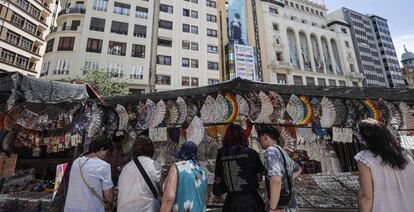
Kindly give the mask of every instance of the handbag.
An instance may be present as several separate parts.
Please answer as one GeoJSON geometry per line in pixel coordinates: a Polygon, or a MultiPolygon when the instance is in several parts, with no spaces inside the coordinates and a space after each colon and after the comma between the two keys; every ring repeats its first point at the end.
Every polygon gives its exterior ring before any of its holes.
{"type": "Polygon", "coordinates": [[[156,200],[159,200],[159,194],[155,186],[154,186],[147,173],[138,159],[139,158],[134,158],[134,161],[137,167],[147,184],[153,195],[156,200]]]}
{"type": "Polygon", "coordinates": [[[100,197],[94,188],[89,185],[86,181],[84,177],[81,162],[81,160],[78,160],[79,164],[80,174],[83,181],[91,192],[101,203],[104,207],[105,212],[111,212],[113,211],[112,204],[108,202],[107,202],[102,198],[104,197],[100,197]]]}
{"type": "MultiPolygon", "coordinates": [[[[279,201],[277,205],[277,208],[280,209],[286,208],[289,204],[292,198],[293,191],[292,186],[292,182],[290,177],[288,173],[287,163],[285,157],[283,153],[280,149],[279,147],[275,146],[279,151],[281,154],[283,161],[285,171],[285,175],[288,181],[287,186],[281,188],[279,201]]],[[[270,199],[270,184],[269,180],[266,180],[268,194],[270,199]]]]}

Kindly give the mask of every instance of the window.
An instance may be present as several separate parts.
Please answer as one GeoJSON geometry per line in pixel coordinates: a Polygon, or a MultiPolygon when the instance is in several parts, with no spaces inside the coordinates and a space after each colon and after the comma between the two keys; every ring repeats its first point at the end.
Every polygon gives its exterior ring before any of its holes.
{"type": "Polygon", "coordinates": [[[280,84],[286,84],[287,82],[287,78],[286,74],[276,74],[277,79],[277,83],[280,84]]]}
{"type": "Polygon", "coordinates": [[[173,23],[169,21],[161,20],[159,22],[159,28],[172,30],[173,28],[173,23]]]}
{"type": "Polygon", "coordinates": [[[314,78],[310,77],[306,77],[306,84],[309,85],[315,85],[315,81],[314,78]]]}
{"type": "Polygon", "coordinates": [[[216,30],[208,29],[207,30],[207,36],[212,37],[217,37],[217,31],[216,30]]]}
{"type": "Polygon", "coordinates": [[[275,31],[279,31],[279,24],[275,23],[273,23],[273,30],[275,31]]]}
{"type": "Polygon", "coordinates": [[[9,51],[5,49],[2,49],[1,58],[1,60],[7,63],[13,64],[16,57],[16,54],[13,52],[9,51]]]}
{"type": "Polygon", "coordinates": [[[108,0],[94,0],[93,9],[94,10],[100,11],[104,11],[106,12],[107,10],[108,0]]]}
{"type": "Polygon", "coordinates": [[[19,55],[17,55],[16,61],[16,65],[25,69],[26,69],[29,61],[29,58],[19,55]]]}
{"type": "Polygon", "coordinates": [[[144,69],[143,66],[139,65],[135,65],[133,66],[132,66],[130,74],[130,79],[137,79],[142,80],[143,78],[144,73],[144,69]]]}
{"type": "Polygon", "coordinates": [[[198,43],[192,42],[191,45],[191,50],[198,51],[199,47],[198,43]]]}
{"type": "Polygon", "coordinates": [[[197,5],[198,1],[199,0],[183,0],[189,2],[191,1],[192,3],[196,3],[197,5]]]}
{"type": "Polygon", "coordinates": [[[111,77],[116,78],[123,78],[123,64],[114,64],[110,63],[108,64],[107,65],[107,71],[110,75],[111,77]]]}
{"type": "Polygon", "coordinates": [[[184,49],[188,49],[189,51],[191,43],[188,41],[182,41],[182,48],[184,49]]]}
{"type": "Polygon", "coordinates": [[[50,66],[50,62],[43,61],[45,62],[42,63],[41,74],[40,72],[40,77],[47,76],[48,74],[48,73],[50,66]]]}
{"type": "Polygon", "coordinates": [[[346,82],[342,80],[337,81],[339,82],[339,86],[345,87],[346,86],[346,82]]]}
{"type": "Polygon", "coordinates": [[[269,10],[270,13],[274,14],[278,14],[278,10],[275,8],[270,7],[269,10]]]}
{"type": "Polygon", "coordinates": [[[79,26],[80,26],[80,20],[73,20],[71,25],[70,30],[72,30],[77,31],[79,26]]]}
{"type": "Polygon", "coordinates": [[[137,5],[135,15],[136,18],[144,19],[148,19],[148,10],[147,8],[139,7],[137,5]]]}
{"type": "Polygon", "coordinates": [[[182,86],[190,86],[190,78],[188,77],[182,77],[182,86]]]}
{"type": "Polygon", "coordinates": [[[133,44],[132,47],[132,53],[131,55],[132,57],[145,58],[145,47],[146,46],[142,45],[133,44]]]}
{"type": "Polygon", "coordinates": [[[163,85],[170,85],[171,83],[171,78],[170,76],[160,75],[156,75],[156,84],[163,85]]]}
{"type": "Polygon", "coordinates": [[[126,54],[126,43],[117,42],[111,41],[109,41],[108,51],[108,55],[112,55],[125,56],[126,54]]]}
{"type": "Polygon", "coordinates": [[[97,39],[88,38],[86,50],[88,52],[101,53],[102,49],[102,46],[103,40],[97,39]]]}
{"type": "Polygon", "coordinates": [[[349,42],[347,41],[345,41],[345,45],[348,49],[350,47],[349,44],[349,42]]]}
{"type": "Polygon", "coordinates": [[[294,85],[303,85],[303,78],[300,76],[293,76],[294,85]]]}
{"type": "Polygon", "coordinates": [[[208,70],[219,70],[219,67],[217,62],[208,62],[208,70]]]}
{"type": "Polygon", "coordinates": [[[67,60],[62,59],[64,60],[57,60],[56,62],[56,66],[54,71],[53,72],[54,75],[68,75],[69,73],[70,64],[69,66],[69,60],[65,59],[67,60]]]}
{"type": "Polygon", "coordinates": [[[60,37],[58,47],[58,51],[73,51],[74,43],[75,41],[75,37],[60,37]]]}
{"type": "Polygon", "coordinates": [[[210,85],[219,84],[219,80],[215,79],[208,79],[208,85],[210,85]]]}
{"type": "Polygon", "coordinates": [[[116,21],[112,21],[111,29],[111,33],[121,34],[123,35],[127,35],[128,33],[128,23],[120,22],[116,21]]]}
{"type": "Polygon", "coordinates": [[[36,32],[37,26],[31,22],[27,20],[26,21],[24,27],[25,30],[33,34],[37,33],[36,32]]]}
{"type": "Polygon", "coordinates": [[[191,59],[191,68],[199,68],[199,61],[195,59],[191,59]]]}
{"type": "Polygon", "coordinates": [[[130,15],[130,6],[129,4],[125,4],[117,2],[114,2],[114,4],[113,13],[116,14],[128,16],[130,15]]]}
{"type": "Polygon", "coordinates": [[[182,58],[182,67],[190,67],[190,59],[188,58],[182,58]]]}
{"type": "Polygon", "coordinates": [[[216,2],[211,0],[207,0],[206,2],[206,6],[209,7],[216,8],[216,2]]]}
{"type": "Polygon", "coordinates": [[[84,74],[88,72],[89,71],[95,71],[99,70],[99,63],[95,61],[85,61],[84,68],[83,70],[84,74]]]}
{"type": "Polygon", "coordinates": [[[336,80],[330,79],[329,82],[329,86],[336,86],[336,80]]]}
{"type": "Polygon", "coordinates": [[[54,42],[54,38],[50,40],[47,42],[45,53],[46,51],[46,53],[49,52],[53,51],[54,42]]]}
{"type": "Polygon", "coordinates": [[[191,17],[197,19],[198,19],[198,12],[197,11],[193,11],[192,9],[191,13],[191,17]]]}
{"type": "Polygon", "coordinates": [[[208,53],[212,53],[217,54],[218,52],[218,47],[217,46],[209,45],[208,46],[208,53]]]}
{"type": "Polygon", "coordinates": [[[343,28],[341,28],[341,31],[346,34],[347,34],[347,29],[343,28]]]}
{"type": "Polygon", "coordinates": [[[159,38],[158,40],[158,44],[159,46],[172,47],[172,40],[170,39],[165,39],[159,38]]]}
{"type": "Polygon", "coordinates": [[[183,24],[182,27],[182,32],[184,32],[189,33],[190,31],[190,25],[186,24],[183,24]]]}
{"type": "Polygon", "coordinates": [[[162,4],[160,6],[160,11],[162,12],[169,13],[173,14],[173,6],[162,4]]]}
{"type": "Polygon", "coordinates": [[[157,64],[164,65],[171,65],[171,56],[167,56],[159,55],[157,57],[157,64]]]}
{"type": "Polygon", "coordinates": [[[90,26],[90,30],[104,32],[105,26],[105,19],[98,18],[92,17],[91,20],[90,26]]]}
{"type": "Polygon", "coordinates": [[[188,9],[183,9],[183,16],[188,17],[190,17],[190,10],[188,9]]]}
{"type": "Polygon", "coordinates": [[[283,61],[283,53],[281,52],[276,52],[276,57],[277,61],[283,61]]]}
{"type": "Polygon", "coordinates": [[[11,18],[11,21],[15,24],[20,27],[23,27],[24,25],[25,19],[21,16],[15,13],[14,12],[11,18]]]}
{"type": "Polygon", "coordinates": [[[207,14],[207,21],[212,22],[217,22],[217,16],[213,15],[207,14]]]}
{"type": "Polygon", "coordinates": [[[326,80],[322,78],[318,78],[318,85],[321,86],[326,86],[326,80]]]}
{"type": "Polygon", "coordinates": [[[134,25],[134,37],[146,38],[147,27],[146,26],[138,25],[134,25]]]}
{"type": "Polygon", "coordinates": [[[198,27],[196,26],[191,26],[191,33],[194,34],[198,34],[198,27]]]}
{"type": "Polygon", "coordinates": [[[15,45],[18,45],[20,40],[20,35],[10,30],[7,31],[6,40],[10,43],[11,43],[15,45]]]}
{"type": "Polygon", "coordinates": [[[191,78],[191,86],[199,86],[199,82],[198,78],[191,78]]]}

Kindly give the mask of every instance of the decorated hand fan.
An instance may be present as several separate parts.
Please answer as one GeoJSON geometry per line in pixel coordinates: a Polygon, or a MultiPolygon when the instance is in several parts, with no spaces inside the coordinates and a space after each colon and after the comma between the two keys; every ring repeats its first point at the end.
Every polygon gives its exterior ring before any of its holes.
{"type": "Polygon", "coordinates": [[[269,97],[273,107],[273,112],[271,115],[271,121],[275,123],[282,123],[283,121],[285,110],[285,104],[283,98],[278,94],[272,91],[269,91],[269,97]]]}
{"type": "Polygon", "coordinates": [[[178,124],[182,124],[186,121],[188,112],[187,109],[187,105],[185,101],[180,97],[178,97],[176,101],[176,103],[178,107],[179,117],[177,122],[178,124]]]}
{"type": "Polygon", "coordinates": [[[298,124],[302,121],[305,116],[305,108],[303,105],[302,101],[295,95],[293,93],[290,99],[286,108],[286,110],[288,114],[291,118],[294,124],[298,124]]]}
{"type": "Polygon", "coordinates": [[[285,147],[292,149],[295,149],[295,144],[296,140],[285,127],[279,127],[278,129],[282,138],[284,142],[285,147]]]}
{"type": "Polygon", "coordinates": [[[390,121],[391,125],[394,125],[398,127],[396,128],[401,128],[403,124],[403,119],[402,115],[400,111],[396,106],[396,105],[390,102],[385,102],[389,111],[390,111],[391,115],[391,119],[390,121]]]}
{"type": "Polygon", "coordinates": [[[143,130],[149,129],[154,121],[156,117],[156,109],[157,109],[155,104],[152,100],[148,99],[147,99],[145,104],[149,114],[149,118],[148,122],[145,123],[142,127],[143,130]]]}
{"type": "Polygon", "coordinates": [[[391,122],[392,113],[390,111],[388,107],[387,102],[381,99],[376,102],[376,106],[378,109],[381,115],[381,121],[384,125],[389,126],[391,122]]]}
{"type": "Polygon", "coordinates": [[[257,93],[253,92],[249,92],[246,96],[246,99],[249,105],[250,111],[249,110],[250,119],[253,120],[257,120],[258,116],[259,117],[261,110],[261,101],[257,93]]]}
{"type": "Polygon", "coordinates": [[[177,124],[177,122],[179,118],[179,111],[178,107],[176,103],[170,100],[169,99],[166,103],[167,110],[165,116],[165,120],[164,118],[165,123],[170,125],[173,124],[177,124]]]}
{"type": "Polygon", "coordinates": [[[166,105],[164,101],[162,100],[160,100],[155,106],[155,114],[151,122],[150,123],[150,127],[153,128],[154,128],[161,124],[165,117],[166,113],[166,105]]]}
{"type": "Polygon", "coordinates": [[[103,111],[101,110],[97,104],[93,104],[92,108],[91,109],[91,118],[87,131],[87,137],[92,138],[93,138],[97,135],[98,135],[102,128],[104,116],[105,115],[103,111]]]}
{"type": "Polygon", "coordinates": [[[381,114],[376,105],[369,99],[367,99],[362,101],[362,104],[365,106],[366,110],[368,113],[366,118],[372,118],[378,121],[382,120],[381,119],[381,114]]]}
{"type": "Polygon", "coordinates": [[[214,138],[215,139],[223,138],[226,132],[228,125],[217,125],[215,126],[211,126],[207,127],[206,131],[210,137],[214,138]]]}
{"type": "Polygon", "coordinates": [[[129,117],[128,119],[128,114],[126,110],[122,105],[118,104],[116,107],[116,111],[118,114],[119,119],[119,123],[118,130],[123,131],[127,129],[128,123],[129,117]]]}
{"type": "Polygon", "coordinates": [[[414,111],[410,108],[411,107],[404,102],[401,102],[399,106],[401,112],[403,117],[404,128],[407,129],[414,129],[414,117],[413,115],[414,111]]]}
{"type": "Polygon", "coordinates": [[[137,113],[138,111],[137,121],[135,127],[138,130],[144,129],[148,129],[148,126],[151,119],[151,115],[152,115],[149,110],[146,104],[139,102],[139,103],[137,106],[137,113]]]}
{"type": "Polygon", "coordinates": [[[218,123],[222,123],[226,122],[227,119],[229,115],[229,107],[227,103],[227,101],[223,96],[219,94],[216,99],[216,104],[218,108],[217,109],[217,116],[215,122],[218,123]]]}
{"type": "Polygon", "coordinates": [[[196,116],[198,115],[198,109],[196,104],[190,102],[189,104],[188,102],[187,109],[187,122],[190,123],[191,123],[192,119],[196,116]]]}
{"type": "Polygon", "coordinates": [[[216,101],[212,96],[208,95],[200,111],[202,121],[204,122],[202,123],[213,123],[217,120],[214,120],[218,117],[217,113],[218,113],[217,109],[218,110],[216,103],[216,101]]]}
{"type": "Polygon", "coordinates": [[[296,131],[297,139],[299,143],[304,143],[313,142],[315,141],[317,137],[316,134],[313,133],[311,128],[297,128],[296,131]]]}
{"type": "MultiPolygon", "coordinates": [[[[79,116],[75,121],[73,125],[73,127],[76,131],[80,133],[85,131],[90,121],[91,117],[91,111],[89,107],[84,107],[83,111],[81,112],[79,116]]],[[[118,129],[119,125],[116,125],[117,129],[118,129]]],[[[119,118],[119,115],[117,111],[117,115],[119,118]]]]}
{"type": "Polygon", "coordinates": [[[245,98],[240,95],[237,94],[236,97],[238,108],[238,115],[242,115],[249,116],[249,114],[250,108],[248,103],[245,98]]]}
{"type": "Polygon", "coordinates": [[[226,123],[230,123],[234,121],[236,119],[238,112],[238,106],[236,98],[231,94],[230,93],[226,93],[225,96],[226,102],[227,100],[228,110],[228,116],[227,116],[225,121],[226,123]]]}
{"type": "MultiPolygon", "coordinates": [[[[322,103],[318,98],[314,97],[313,97],[311,101],[311,102],[313,109],[313,115],[312,126],[314,126],[315,127],[311,130],[320,137],[324,138],[328,136],[329,135],[327,129],[326,129],[321,126],[322,112],[322,103]]],[[[322,101],[324,101],[323,98],[322,101]]]]}
{"type": "Polygon", "coordinates": [[[259,94],[259,98],[261,103],[261,107],[259,116],[258,117],[255,121],[257,123],[270,123],[271,121],[271,119],[270,119],[273,112],[273,107],[272,103],[270,99],[267,94],[261,91],[259,94]]]}
{"type": "Polygon", "coordinates": [[[105,126],[105,132],[108,138],[112,138],[115,134],[119,124],[118,116],[116,112],[114,110],[110,109],[108,109],[106,113],[107,117],[107,118],[105,126]]]}
{"type": "Polygon", "coordinates": [[[310,101],[309,102],[309,98],[305,96],[301,96],[300,99],[302,102],[303,106],[305,110],[304,109],[304,113],[305,111],[303,119],[298,123],[301,125],[307,125],[312,122],[313,116],[313,108],[310,101]]]}
{"type": "Polygon", "coordinates": [[[194,116],[191,123],[190,124],[186,131],[187,133],[187,141],[191,141],[197,145],[200,144],[204,136],[204,130],[205,132],[204,126],[202,121],[198,116],[194,116]]]}
{"type": "Polygon", "coordinates": [[[321,102],[321,106],[322,112],[321,116],[320,121],[322,127],[329,128],[333,126],[335,122],[337,112],[335,106],[332,102],[332,101],[325,97],[324,96],[321,102]]]}
{"type": "Polygon", "coordinates": [[[336,117],[334,123],[335,126],[342,126],[342,124],[346,121],[348,112],[344,103],[343,100],[339,99],[333,99],[332,101],[335,107],[336,111],[336,117]]]}
{"type": "Polygon", "coordinates": [[[347,111],[347,116],[345,124],[346,127],[354,127],[356,123],[357,119],[357,113],[355,103],[351,100],[345,100],[345,106],[347,111]]]}

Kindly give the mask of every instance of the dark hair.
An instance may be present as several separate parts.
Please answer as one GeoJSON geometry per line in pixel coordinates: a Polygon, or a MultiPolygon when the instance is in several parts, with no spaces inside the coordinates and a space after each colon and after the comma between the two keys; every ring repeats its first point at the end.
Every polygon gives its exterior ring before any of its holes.
{"type": "Polygon", "coordinates": [[[94,139],[89,146],[87,154],[88,153],[94,153],[99,152],[102,148],[103,150],[107,150],[110,152],[112,151],[113,147],[112,141],[108,138],[104,137],[99,137],[95,139],[94,139]]]}
{"type": "Polygon", "coordinates": [[[241,18],[240,14],[239,13],[235,13],[235,17],[239,19],[241,18]]]}
{"type": "Polygon", "coordinates": [[[140,156],[146,156],[152,158],[154,154],[154,146],[151,140],[146,136],[142,136],[144,135],[137,137],[130,151],[130,154],[131,158],[136,158],[140,156]]]}
{"type": "Polygon", "coordinates": [[[257,132],[259,138],[260,137],[264,135],[265,135],[269,136],[271,139],[276,141],[279,146],[283,147],[284,145],[284,141],[281,137],[280,132],[274,126],[263,124],[258,124],[254,126],[257,132]]]}
{"type": "Polygon", "coordinates": [[[182,160],[191,160],[195,163],[198,164],[197,152],[198,150],[197,145],[195,144],[191,141],[186,141],[181,147],[179,151],[177,152],[176,157],[177,159],[182,160]]]}
{"type": "Polygon", "coordinates": [[[223,138],[223,144],[224,152],[222,152],[226,155],[233,155],[238,154],[243,151],[247,149],[248,149],[248,139],[244,136],[244,132],[243,128],[239,125],[231,124],[233,125],[229,125],[223,138]]]}
{"type": "Polygon", "coordinates": [[[403,149],[395,137],[387,127],[383,124],[373,119],[366,119],[358,122],[359,132],[362,137],[366,142],[366,148],[370,151],[376,156],[380,155],[382,159],[382,163],[386,165],[390,165],[394,169],[404,169],[409,161],[403,156],[403,149]]]}

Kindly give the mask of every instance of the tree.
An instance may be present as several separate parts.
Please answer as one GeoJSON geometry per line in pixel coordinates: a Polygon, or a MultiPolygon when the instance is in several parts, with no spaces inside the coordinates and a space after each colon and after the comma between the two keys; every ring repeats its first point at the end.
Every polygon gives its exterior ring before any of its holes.
{"type": "Polygon", "coordinates": [[[125,95],[129,92],[127,84],[123,81],[119,81],[111,76],[111,74],[103,70],[95,70],[91,71],[89,70],[85,70],[84,73],[84,77],[82,78],[78,77],[77,79],[70,79],[62,80],[66,82],[77,83],[87,83],[92,86],[92,88],[96,90],[97,91],[99,95],[106,97],[111,96],[116,96],[125,95]]]}

